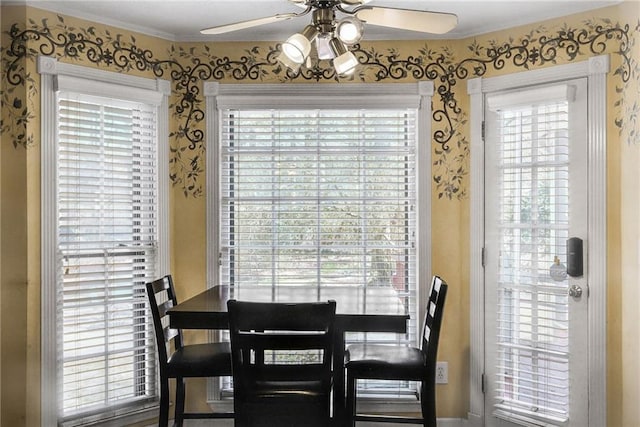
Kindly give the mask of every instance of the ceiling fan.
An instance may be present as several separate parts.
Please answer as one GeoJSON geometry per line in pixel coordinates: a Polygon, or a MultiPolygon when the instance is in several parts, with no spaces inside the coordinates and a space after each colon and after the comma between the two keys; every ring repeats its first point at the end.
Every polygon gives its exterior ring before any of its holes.
{"type": "Polygon", "coordinates": [[[443,34],[453,29],[457,24],[456,14],[365,5],[371,0],[288,0],[305,9],[299,13],[286,13],[217,26],[201,30],[201,34],[221,34],[299,17],[312,13],[312,21],[301,32],[293,35],[284,42],[279,61],[296,72],[305,62],[309,66],[311,44],[315,42],[318,59],[332,59],[335,70],[340,75],[352,73],[358,63],[357,58],[347,49],[361,40],[363,33],[363,24],[368,24],[434,34],[443,34]],[[346,15],[341,19],[336,19],[336,12],[346,15]]]}

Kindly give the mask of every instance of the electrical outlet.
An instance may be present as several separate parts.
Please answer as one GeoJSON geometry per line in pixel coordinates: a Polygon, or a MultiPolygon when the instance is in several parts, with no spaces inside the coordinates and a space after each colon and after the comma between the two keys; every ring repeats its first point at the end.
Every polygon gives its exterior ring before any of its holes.
{"type": "Polygon", "coordinates": [[[448,382],[448,362],[437,362],[436,365],[436,374],[435,379],[437,384],[447,384],[448,382]]]}

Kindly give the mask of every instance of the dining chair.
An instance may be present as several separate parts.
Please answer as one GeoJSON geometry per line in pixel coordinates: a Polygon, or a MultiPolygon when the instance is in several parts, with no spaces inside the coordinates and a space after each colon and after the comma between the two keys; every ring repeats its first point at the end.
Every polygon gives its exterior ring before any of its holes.
{"type": "Polygon", "coordinates": [[[348,426],[355,426],[355,421],[366,421],[422,424],[426,427],[436,427],[435,390],[435,373],[438,344],[445,300],[448,286],[439,276],[433,276],[423,326],[421,344],[420,348],[403,346],[378,344],[353,344],[348,346],[345,355],[345,362],[347,381],[347,401],[346,405],[348,421],[348,426]],[[360,379],[417,381],[421,383],[420,395],[421,407],[421,417],[414,417],[366,414],[360,414],[356,412],[356,404],[357,382],[360,379]]]}
{"type": "Polygon", "coordinates": [[[167,275],[159,279],[146,283],[146,289],[153,321],[158,352],[158,356],[160,383],[160,411],[158,425],[162,427],[168,426],[169,416],[169,378],[176,378],[176,387],[174,419],[176,426],[182,426],[184,419],[215,418],[233,418],[233,413],[227,412],[185,412],[185,378],[231,376],[231,352],[229,343],[208,343],[184,345],[182,330],[169,328],[167,311],[178,304],[171,275],[167,275]]]}
{"type": "Polygon", "coordinates": [[[336,301],[295,303],[266,303],[229,300],[227,304],[228,310],[232,359],[235,423],[236,427],[276,426],[281,427],[324,427],[330,424],[330,398],[332,383],[332,372],[331,367],[336,301]]]}

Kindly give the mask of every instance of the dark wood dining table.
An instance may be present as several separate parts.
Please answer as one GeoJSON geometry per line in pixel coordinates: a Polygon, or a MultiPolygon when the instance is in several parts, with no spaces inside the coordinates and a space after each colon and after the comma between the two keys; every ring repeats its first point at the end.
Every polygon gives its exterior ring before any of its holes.
{"type": "Polygon", "coordinates": [[[409,317],[401,298],[393,287],[377,286],[364,287],[350,286],[329,286],[320,288],[300,287],[243,286],[243,287],[214,286],[182,302],[168,311],[171,327],[187,329],[206,329],[219,330],[228,329],[227,300],[232,299],[254,301],[299,302],[335,300],[337,304],[336,313],[334,352],[333,357],[334,374],[333,411],[336,426],[346,425],[344,356],[345,352],[345,332],[377,332],[406,333],[407,321],[409,317]]]}

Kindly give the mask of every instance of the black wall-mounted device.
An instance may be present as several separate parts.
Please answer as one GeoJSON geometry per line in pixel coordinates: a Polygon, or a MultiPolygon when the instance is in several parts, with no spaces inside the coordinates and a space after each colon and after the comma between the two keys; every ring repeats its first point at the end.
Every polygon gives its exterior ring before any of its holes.
{"type": "Polygon", "coordinates": [[[579,277],[583,276],[583,240],[577,237],[573,237],[568,239],[566,243],[567,263],[567,274],[572,277],[579,277]]]}

